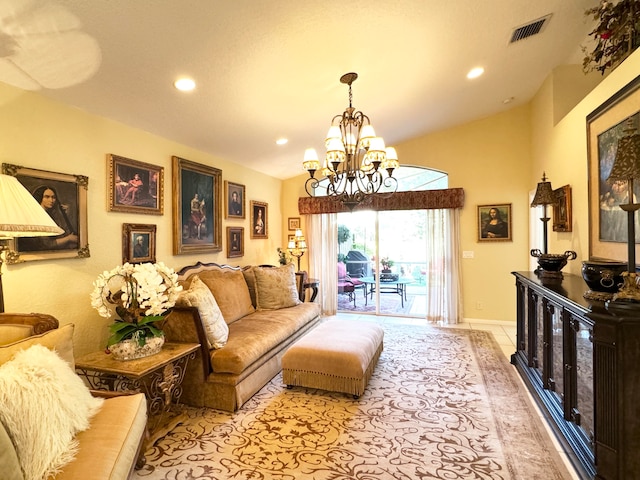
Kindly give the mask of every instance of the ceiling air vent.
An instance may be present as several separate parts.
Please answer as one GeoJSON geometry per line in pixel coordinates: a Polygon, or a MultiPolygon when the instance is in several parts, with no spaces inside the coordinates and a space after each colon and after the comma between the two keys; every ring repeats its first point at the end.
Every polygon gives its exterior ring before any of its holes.
{"type": "Polygon", "coordinates": [[[541,33],[548,23],[549,19],[551,18],[552,14],[550,14],[543,17],[518,27],[516,27],[512,33],[509,44],[511,44],[516,42],[527,38],[537,34],[541,33]]]}

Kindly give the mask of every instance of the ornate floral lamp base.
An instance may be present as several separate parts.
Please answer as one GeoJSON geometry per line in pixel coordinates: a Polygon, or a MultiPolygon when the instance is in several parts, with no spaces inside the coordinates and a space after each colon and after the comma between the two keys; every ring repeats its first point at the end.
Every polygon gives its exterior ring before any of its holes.
{"type": "Polygon", "coordinates": [[[114,358],[121,361],[133,360],[153,355],[159,353],[165,341],[164,336],[146,338],[144,345],[140,346],[137,340],[133,339],[127,339],[108,347],[108,349],[114,358]]]}

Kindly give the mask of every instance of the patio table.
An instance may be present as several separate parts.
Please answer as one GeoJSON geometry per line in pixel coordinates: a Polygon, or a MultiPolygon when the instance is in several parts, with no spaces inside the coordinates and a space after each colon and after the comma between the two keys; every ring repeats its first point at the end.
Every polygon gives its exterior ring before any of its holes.
{"type": "MultiPolygon", "coordinates": [[[[380,294],[387,293],[394,293],[400,295],[402,308],[404,306],[404,301],[407,299],[406,286],[415,282],[413,278],[398,278],[397,280],[385,281],[381,280],[379,281],[380,294]]],[[[366,306],[370,294],[372,299],[375,292],[376,284],[376,279],[373,277],[362,277],[357,279],[365,284],[365,304],[366,306]]]]}

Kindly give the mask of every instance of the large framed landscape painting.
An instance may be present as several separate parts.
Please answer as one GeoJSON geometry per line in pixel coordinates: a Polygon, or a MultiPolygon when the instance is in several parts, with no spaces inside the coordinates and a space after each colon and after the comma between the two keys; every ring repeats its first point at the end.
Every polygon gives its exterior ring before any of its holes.
{"type": "Polygon", "coordinates": [[[85,258],[90,256],[88,240],[87,215],[87,201],[88,177],[82,175],[66,174],[29,168],[8,164],[2,164],[2,170],[4,174],[13,176],[31,193],[34,198],[64,232],[60,235],[51,237],[23,237],[12,240],[12,246],[6,254],[6,261],[10,264],[27,261],[66,258],[85,258]]]}
{"type": "MultiPolygon", "coordinates": [[[[609,178],[616,156],[618,140],[630,132],[624,132],[630,127],[640,131],[640,75],[620,90],[604,103],[587,116],[587,141],[589,180],[589,256],[593,257],[623,261],[628,260],[627,241],[628,237],[627,214],[619,206],[629,202],[628,181],[610,181],[609,178]]],[[[635,216],[636,232],[636,244],[640,241],[640,225],[637,212],[635,216]]],[[[640,182],[634,182],[633,198],[640,199],[640,182]]],[[[640,251],[636,245],[636,256],[640,255],[640,251]]]]}
{"type": "Polygon", "coordinates": [[[174,254],[218,252],[222,250],[222,223],[221,219],[222,211],[222,179],[222,171],[216,168],[197,163],[178,157],[173,156],[173,218],[174,254]]]}

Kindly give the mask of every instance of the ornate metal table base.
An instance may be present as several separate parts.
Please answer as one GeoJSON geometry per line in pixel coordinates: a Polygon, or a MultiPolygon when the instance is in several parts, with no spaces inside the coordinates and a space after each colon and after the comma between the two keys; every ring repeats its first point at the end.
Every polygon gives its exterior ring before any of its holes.
{"type": "Polygon", "coordinates": [[[184,344],[178,348],[176,352],[171,351],[171,345],[167,344],[159,354],[143,359],[126,362],[118,362],[99,352],[82,357],[76,364],[76,371],[87,380],[90,388],[98,390],[143,392],[146,396],[149,416],[148,425],[151,436],[150,445],[169,431],[185,417],[175,407],[183,392],[182,385],[188,361],[195,358],[198,345],[184,344]]]}

